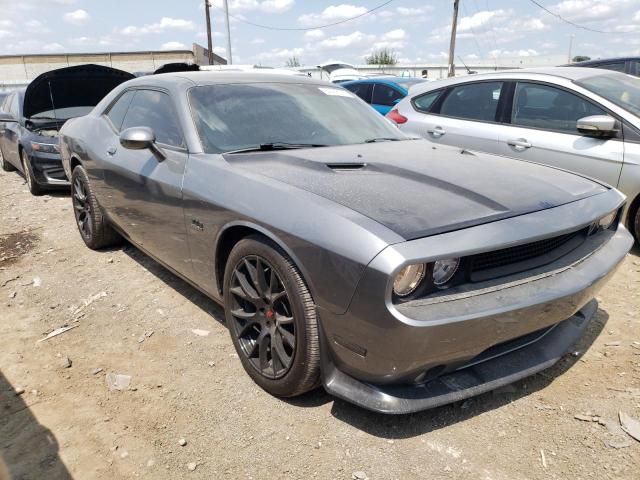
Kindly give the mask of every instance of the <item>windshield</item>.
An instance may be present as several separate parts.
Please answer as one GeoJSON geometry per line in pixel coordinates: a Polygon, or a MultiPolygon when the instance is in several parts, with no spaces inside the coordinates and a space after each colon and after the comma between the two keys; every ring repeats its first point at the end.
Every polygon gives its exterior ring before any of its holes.
{"type": "Polygon", "coordinates": [[[610,74],[591,77],[575,82],[579,85],[623,108],[640,117],[640,79],[629,75],[619,74],[610,74]]]}
{"type": "Polygon", "coordinates": [[[329,145],[360,144],[375,138],[397,140],[408,139],[400,131],[353,94],[342,88],[320,85],[281,83],[258,83],[252,84],[220,85],[193,87],[189,94],[193,119],[206,153],[220,153],[245,149],[261,145],[275,143],[329,145]]]}
{"type": "Polygon", "coordinates": [[[62,108],[38,113],[32,116],[31,119],[52,119],[65,120],[81,116],[87,115],[94,107],[90,106],[83,106],[79,107],[74,107],[62,108]]]}

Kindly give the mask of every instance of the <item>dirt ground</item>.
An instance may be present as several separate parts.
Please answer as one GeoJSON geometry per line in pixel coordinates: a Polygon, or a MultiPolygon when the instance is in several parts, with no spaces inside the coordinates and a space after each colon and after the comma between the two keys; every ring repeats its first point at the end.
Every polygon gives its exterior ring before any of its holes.
{"type": "Polygon", "coordinates": [[[224,326],[221,308],[131,246],[95,253],[84,246],[74,223],[70,198],[63,193],[32,198],[18,173],[1,173],[0,180],[0,453],[13,479],[279,479],[440,479],[569,479],[640,478],[640,443],[623,433],[618,426],[619,411],[640,419],[640,258],[637,250],[630,254],[610,284],[601,292],[598,316],[583,340],[553,368],[502,390],[437,409],[400,417],[373,414],[332,398],[321,389],[290,401],[274,398],[257,387],[243,371],[224,326]],[[109,390],[105,376],[111,373],[131,375],[129,389],[109,390]],[[64,325],[76,328],[37,344],[47,334],[64,325]],[[594,421],[576,419],[575,414],[601,418],[594,421]],[[197,335],[193,329],[210,331],[208,336],[197,335]]]}

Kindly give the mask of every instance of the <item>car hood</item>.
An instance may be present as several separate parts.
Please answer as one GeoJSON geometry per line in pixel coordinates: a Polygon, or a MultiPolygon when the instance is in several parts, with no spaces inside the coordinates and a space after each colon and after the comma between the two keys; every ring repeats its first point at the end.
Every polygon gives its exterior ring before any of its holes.
{"type": "Polygon", "coordinates": [[[63,68],[43,73],[32,81],[27,87],[24,95],[23,116],[28,118],[43,112],[59,109],[72,107],[95,106],[116,86],[135,77],[127,72],[105,66],[88,64],[63,68]]]}
{"type": "Polygon", "coordinates": [[[378,222],[408,240],[446,232],[559,206],[607,191],[607,187],[586,178],[560,170],[538,164],[491,155],[474,153],[450,147],[435,147],[422,139],[408,141],[244,154],[228,154],[223,157],[231,164],[313,193],[349,208],[378,222]]]}

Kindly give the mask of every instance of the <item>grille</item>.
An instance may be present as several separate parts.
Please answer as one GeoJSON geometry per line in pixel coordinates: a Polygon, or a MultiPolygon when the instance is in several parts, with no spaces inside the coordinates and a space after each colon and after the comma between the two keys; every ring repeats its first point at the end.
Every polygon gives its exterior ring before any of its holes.
{"type": "Polygon", "coordinates": [[[580,245],[586,237],[586,229],[526,244],[495,251],[483,253],[470,257],[471,281],[477,281],[500,275],[482,275],[491,271],[495,274],[497,269],[503,269],[502,276],[543,265],[554,261],[580,245]]]}

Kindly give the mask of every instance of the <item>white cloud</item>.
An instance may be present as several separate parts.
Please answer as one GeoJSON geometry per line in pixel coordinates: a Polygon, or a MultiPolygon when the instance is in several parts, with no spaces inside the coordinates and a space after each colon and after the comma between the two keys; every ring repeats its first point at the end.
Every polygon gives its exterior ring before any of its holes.
{"type": "MultiPolygon", "coordinates": [[[[234,11],[261,11],[267,13],[279,13],[287,11],[295,4],[295,0],[266,0],[262,1],[254,0],[231,0],[229,3],[229,10],[234,11]]],[[[220,0],[214,0],[210,3],[219,9],[223,9],[223,2],[220,0]]]]}
{"type": "Polygon", "coordinates": [[[302,48],[292,48],[290,49],[285,48],[281,49],[273,49],[269,51],[263,52],[257,55],[259,61],[269,65],[277,65],[282,64],[284,60],[293,57],[300,57],[306,51],[302,48]]]}
{"type": "Polygon", "coordinates": [[[297,18],[299,22],[305,25],[318,25],[322,23],[328,23],[352,18],[367,12],[367,8],[348,4],[343,4],[339,5],[332,5],[326,8],[320,13],[315,13],[305,14],[297,18]]]}
{"type": "Polygon", "coordinates": [[[310,40],[315,40],[323,38],[325,35],[323,31],[318,29],[314,29],[316,30],[312,30],[305,32],[304,37],[305,39],[310,40]]]}
{"type": "Polygon", "coordinates": [[[250,43],[254,45],[258,45],[266,43],[264,42],[266,41],[262,38],[254,38],[250,43]]]}
{"type": "Polygon", "coordinates": [[[430,6],[426,6],[417,8],[403,7],[397,7],[396,10],[397,13],[402,16],[414,16],[423,15],[432,11],[434,7],[430,6]]]}
{"type": "Polygon", "coordinates": [[[375,35],[368,35],[358,31],[352,33],[347,35],[338,35],[324,40],[319,43],[320,48],[335,49],[348,48],[353,47],[370,45],[376,39],[375,35]]]}
{"type": "Polygon", "coordinates": [[[601,21],[616,17],[620,14],[621,8],[631,4],[633,0],[610,0],[603,2],[600,0],[565,0],[556,4],[546,7],[551,11],[562,16],[565,19],[576,22],[584,22],[601,21]]]}
{"type": "Polygon", "coordinates": [[[56,53],[57,52],[61,52],[65,50],[64,46],[58,43],[50,43],[42,46],[42,50],[46,52],[56,53]]]}
{"type": "Polygon", "coordinates": [[[82,25],[86,23],[90,18],[89,14],[85,10],[79,9],[74,11],[63,14],[63,20],[67,23],[75,25],[82,25]]]}
{"type": "Polygon", "coordinates": [[[176,19],[169,17],[162,17],[160,22],[138,26],[131,25],[119,30],[119,34],[131,36],[142,35],[154,33],[163,33],[167,31],[192,31],[196,29],[194,22],[190,20],[180,19],[176,19]]]}
{"type": "Polygon", "coordinates": [[[490,51],[489,54],[492,57],[524,57],[537,56],[540,54],[534,49],[507,50],[496,49],[490,51]]]}
{"type": "Polygon", "coordinates": [[[180,50],[185,48],[185,46],[183,43],[176,41],[172,41],[164,43],[160,46],[161,50],[180,50]]]}
{"type": "Polygon", "coordinates": [[[407,34],[405,30],[401,29],[396,29],[383,34],[381,38],[373,44],[373,50],[384,48],[395,49],[400,49],[404,47],[407,34]]]}

